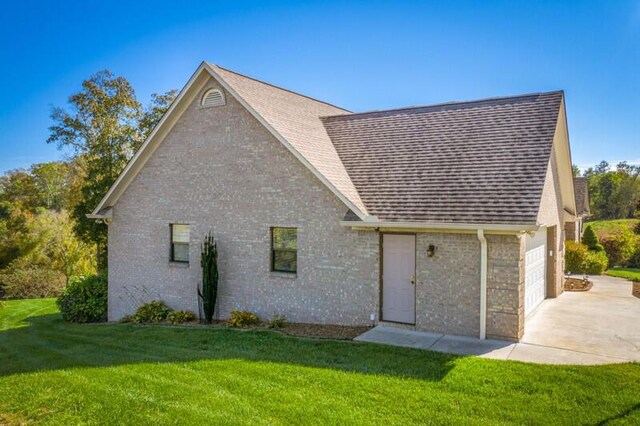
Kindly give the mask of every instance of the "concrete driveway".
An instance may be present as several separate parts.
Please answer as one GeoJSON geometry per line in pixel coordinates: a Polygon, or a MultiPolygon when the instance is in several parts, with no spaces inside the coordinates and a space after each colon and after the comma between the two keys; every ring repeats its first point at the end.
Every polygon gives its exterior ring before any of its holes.
{"type": "MultiPolygon", "coordinates": [[[[533,345],[543,348],[554,348],[566,351],[556,353],[561,358],[567,358],[565,362],[572,358],[577,361],[583,360],[587,363],[613,362],[640,361],[640,299],[631,296],[631,283],[623,279],[605,276],[589,277],[595,283],[589,292],[565,292],[558,298],[545,300],[525,323],[525,333],[519,345],[533,345]]],[[[519,356],[520,349],[515,347],[512,355],[523,360],[536,361],[523,353],[519,356]]]]}
{"type": "Polygon", "coordinates": [[[590,278],[595,284],[589,292],[565,292],[558,298],[545,300],[530,316],[525,322],[525,334],[519,343],[515,343],[493,340],[481,340],[469,337],[452,336],[435,333],[427,333],[386,326],[378,326],[359,336],[354,340],[416,348],[463,355],[475,355],[488,358],[550,364],[577,364],[588,365],[640,361],[640,299],[631,296],[631,282],[622,279],[604,276],[590,278]]]}

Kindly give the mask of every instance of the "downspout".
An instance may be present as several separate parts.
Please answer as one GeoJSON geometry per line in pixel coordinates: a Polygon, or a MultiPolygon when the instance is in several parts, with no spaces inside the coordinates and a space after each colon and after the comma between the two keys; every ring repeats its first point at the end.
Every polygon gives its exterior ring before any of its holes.
{"type": "Polygon", "coordinates": [[[483,229],[477,229],[477,236],[481,246],[481,254],[480,258],[481,264],[480,279],[481,277],[480,286],[480,330],[479,339],[486,339],[486,329],[487,313],[486,309],[487,301],[487,286],[488,256],[487,241],[483,229]]]}

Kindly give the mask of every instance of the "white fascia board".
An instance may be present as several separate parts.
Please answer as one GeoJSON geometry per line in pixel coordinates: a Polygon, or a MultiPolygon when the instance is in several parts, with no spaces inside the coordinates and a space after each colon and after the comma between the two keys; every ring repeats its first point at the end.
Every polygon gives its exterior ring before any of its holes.
{"type": "Polygon", "coordinates": [[[354,229],[376,229],[376,228],[388,230],[392,229],[401,230],[434,231],[448,231],[453,232],[476,233],[479,228],[488,233],[503,233],[516,234],[525,231],[537,231],[541,225],[523,224],[518,224],[514,225],[506,224],[477,224],[455,223],[439,223],[417,222],[386,222],[382,221],[376,222],[341,221],[340,226],[351,227],[354,229]]]}

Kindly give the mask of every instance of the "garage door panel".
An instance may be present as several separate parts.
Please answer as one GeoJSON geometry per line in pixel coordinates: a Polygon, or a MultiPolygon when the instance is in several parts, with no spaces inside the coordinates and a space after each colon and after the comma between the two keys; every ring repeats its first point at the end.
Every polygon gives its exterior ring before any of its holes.
{"type": "Polygon", "coordinates": [[[546,298],[546,270],[545,266],[546,254],[546,230],[542,230],[532,237],[528,237],[527,244],[527,250],[525,256],[525,316],[530,313],[546,298]]]}

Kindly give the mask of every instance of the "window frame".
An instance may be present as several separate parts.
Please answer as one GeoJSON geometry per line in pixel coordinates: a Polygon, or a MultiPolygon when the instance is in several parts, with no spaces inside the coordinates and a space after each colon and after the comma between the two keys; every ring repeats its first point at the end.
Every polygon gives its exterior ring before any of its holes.
{"type": "Polygon", "coordinates": [[[182,223],[169,223],[170,237],[170,262],[175,263],[185,264],[189,264],[190,260],[189,261],[190,237],[190,224],[182,223]],[[186,243],[182,242],[174,242],[174,236],[173,229],[175,225],[184,226],[189,227],[189,242],[186,243]],[[188,260],[181,260],[175,259],[175,245],[187,246],[187,252],[188,260]]]}
{"type": "Polygon", "coordinates": [[[271,226],[270,229],[270,268],[271,272],[282,274],[297,275],[297,258],[298,260],[297,254],[298,250],[297,245],[297,232],[298,228],[289,226],[271,226]],[[275,241],[274,236],[274,229],[292,229],[295,231],[296,243],[296,249],[279,248],[275,248],[274,245],[275,241]],[[289,270],[277,269],[275,264],[276,260],[276,252],[291,252],[295,254],[295,260],[296,266],[294,271],[289,270]]]}

